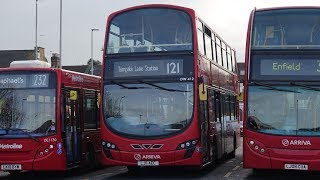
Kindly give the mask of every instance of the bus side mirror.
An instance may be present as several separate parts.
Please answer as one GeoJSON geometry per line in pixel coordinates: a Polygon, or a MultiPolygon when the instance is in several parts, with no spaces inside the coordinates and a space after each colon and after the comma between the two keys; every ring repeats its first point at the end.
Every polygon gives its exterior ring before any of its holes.
{"type": "Polygon", "coordinates": [[[205,84],[204,83],[200,83],[202,84],[199,84],[199,97],[201,101],[206,101],[207,99],[207,89],[205,84]]]}
{"type": "Polygon", "coordinates": [[[71,90],[70,93],[70,98],[69,96],[70,100],[76,101],[74,100],[77,100],[77,91],[75,91],[71,90]]]}

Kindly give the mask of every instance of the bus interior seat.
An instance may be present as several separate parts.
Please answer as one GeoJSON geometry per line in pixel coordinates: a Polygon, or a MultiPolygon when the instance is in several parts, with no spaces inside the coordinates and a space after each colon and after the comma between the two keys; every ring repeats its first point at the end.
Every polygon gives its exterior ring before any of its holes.
{"type": "Polygon", "coordinates": [[[275,29],[274,26],[266,26],[265,37],[264,42],[264,46],[269,45],[280,45],[278,46],[284,45],[284,33],[282,29],[275,29]]]}
{"type": "Polygon", "coordinates": [[[311,34],[310,37],[310,44],[315,45],[320,45],[320,29],[313,31],[309,34],[311,34]]]}
{"type": "Polygon", "coordinates": [[[147,46],[139,46],[135,48],[135,52],[147,52],[148,50],[147,46]]]}
{"type": "Polygon", "coordinates": [[[132,52],[130,47],[121,47],[118,52],[119,53],[125,53],[132,52]]]}

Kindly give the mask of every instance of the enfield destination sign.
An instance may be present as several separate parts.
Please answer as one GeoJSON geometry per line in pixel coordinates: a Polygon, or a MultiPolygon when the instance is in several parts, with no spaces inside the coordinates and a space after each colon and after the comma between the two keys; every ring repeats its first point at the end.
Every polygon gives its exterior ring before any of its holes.
{"type": "Polygon", "coordinates": [[[315,76],[320,75],[320,60],[318,59],[263,59],[261,60],[260,69],[260,75],[283,75],[288,76],[286,75],[307,76],[315,76]]]}
{"type": "Polygon", "coordinates": [[[121,77],[142,76],[151,76],[172,75],[183,75],[183,60],[181,59],[175,59],[173,60],[151,60],[145,61],[147,60],[139,61],[122,61],[114,62],[113,73],[114,73],[114,77],[121,77]]]}

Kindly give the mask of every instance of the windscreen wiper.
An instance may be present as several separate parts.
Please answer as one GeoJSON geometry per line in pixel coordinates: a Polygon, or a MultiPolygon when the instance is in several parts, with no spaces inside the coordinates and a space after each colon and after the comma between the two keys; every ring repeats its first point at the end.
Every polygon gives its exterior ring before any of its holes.
{"type": "Polygon", "coordinates": [[[0,129],[0,136],[3,136],[8,134],[8,131],[5,129],[0,129]]]}
{"type": "Polygon", "coordinates": [[[10,129],[6,129],[8,133],[9,130],[15,131],[19,131],[24,133],[30,138],[37,142],[40,142],[40,140],[39,140],[30,134],[31,133],[26,130],[26,129],[12,128],[8,128],[10,129]]]}
{"type": "Polygon", "coordinates": [[[252,82],[248,84],[252,85],[251,84],[264,87],[269,88],[269,90],[273,90],[280,91],[288,92],[301,93],[296,91],[290,90],[277,88],[263,83],[253,82],[252,82]]]}
{"type": "Polygon", "coordinates": [[[313,87],[301,84],[298,84],[294,82],[290,82],[290,84],[296,86],[311,90],[318,91],[320,91],[320,89],[318,88],[313,87]]]}
{"type": "Polygon", "coordinates": [[[152,83],[147,82],[140,80],[138,82],[146,84],[151,86],[156,87],[162,90],[173,92],[191,92],[189,91],[182,90],[170,89],[166,88],[158,85],[156,85],[152,83]]]}
{"type": "Polygon", "coordinates": [[[122,84],[114,81],[109,81],[113,84],[115,84],[121,87],[128,89],[142,89],[145,87],[129,87],[122,84]]]}
{"type": "Polygon", "coordinates": [[[319,131],[320,129],[320,127],[315,127],[313,128],[300,128],[297,130],[308,131],[319,131]]]}

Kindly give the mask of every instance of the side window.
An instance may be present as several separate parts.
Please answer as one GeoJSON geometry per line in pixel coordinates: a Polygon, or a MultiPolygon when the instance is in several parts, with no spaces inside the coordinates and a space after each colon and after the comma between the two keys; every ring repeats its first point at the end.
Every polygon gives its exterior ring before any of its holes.
{"type": "Polygon", "coordinates": [[[230,114],[230,99],[229,97],[231,96],[227,95],[225,95],[223,96],[224,102],[224,117],[226,121],[230,121],[231,120],[230,117],[231,119],[230,114]]]}
{"type": "Polygon", "coordinates": [[[96,129],[98,126],[99,119],[97,111],[98,111],[97,100],[96,92],[94,91],[85,91],[84,99],[83,103],[84,101],[84,129],[96,129]]]}
{"type": "Polygon", "coordinates": [[[209,59],[213,59],[212,56],[212,51],[211,47],[212,49],[211,42],[211,38],[207,35],[205,35],[205,43],[206,53],[206,57],[209,59]]]}
{"type": "Polygon", "coordinates": [[[233,72],[237,71],[236,70],[236,57],[235,52],[233,49],[231,54],[232,58],[232,62],[233,72]]]}
{"type": "Polygon", "coordinates": [[[233,71],[233,67],[232,64],[233,66],[232,62],[231,53],[230,47],[227,46],[227,52],[228,66],[229,71],[233,71]]]}
{"type": "Polygon", "coordinates": [[[205,55],[204,48],[204,41],[203,32],[202,31],[198,29],[197,31],[198,33],[198,48],[200,52],[200,54],[205,55]]]}
{"type": "Polygon", "coordinates": [[[208,59],[212,59],[212,52],[211,37],[211,31],[208,27],[204,26],[203,25],[204,29],[205,37],[205,42],[206,56],[208,59]]]}
{"type": "Polygon", "coordinates": [[[216,53],[217,55],[216,50],[215,37],[213,33],[211,37],[212,37],[212,56],[213,54],[212,61],[213,59],[216,63],[217,61],[216,53]]]}
{"type": "Polygon", "coordinates": [[[215,108],[216,116],[216,121],[221,123],[222,118],[221,120],[222,109],[221,106],[222,104],[220,95],[222,95],[218,92],[216,92],[215,95],[215,104],[216,110],[215,108]]]}
{"type": "Polygon", "coordinates": [[[222,56],[221,51],[221,43],[220,39],[216,37],[216,49],[217,57],[217,61],[219,65],[223,66],[222,61],[222,59],[221,54],[222,56]]]}
{"type": "Polygon", "coordinates": [[[231,120],[236,120],[236,97],[235,96],[231,96],[230,99],[230,112],[231,120]]]}
{"type": "Polygon", "coordinates": [[[209,95],[208,99],[209,107],[209,112],[210,122],[216,122],[217,120],[216,115],[216,111],[215,96],[215,91],[213,90],[209,90],[209,95]]]}
{"type": "Polygon", "coordinates": [[[227,70],[228,68],[228,67],[226,55],[226,47],[225,43],[222,42],[221,45],[222,43],[222,52],[223,64],[223,68],[224,66],[227,70]]]}

